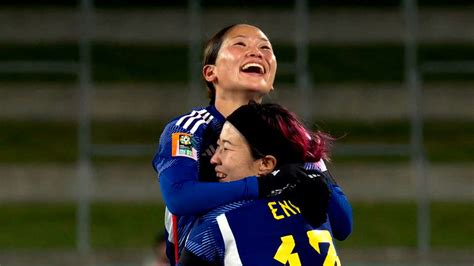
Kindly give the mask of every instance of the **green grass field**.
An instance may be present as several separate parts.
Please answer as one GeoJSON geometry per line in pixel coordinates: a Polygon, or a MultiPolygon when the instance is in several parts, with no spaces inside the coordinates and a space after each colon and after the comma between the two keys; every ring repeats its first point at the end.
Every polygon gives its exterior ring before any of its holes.
{"type": "MultiPolygon", "coordinates": [[[[0,204],[0,227],[3,231],[0,235],[0,249],[32,249],[73,248],[75,244],[75,205],[71,203],[50,204],[42,203],[16,203],[14,204],[0,204]]],[[[94,203],[91,209],[91,240],[94,248],[132,248],[147,247],[151,245],[154,235],[163,229],[163,208],[162,204],[144,203],[94,203]]],[[[357,203],[353,204],[354,218],[354,228],[353,233],[348,240],[339,243],[340,247],[362,248],[367,247],[416,247],[416,207],[414,203],[357,203]]],[[[473,214],[474,203],[457,203],[435,202],[431,207],[432,239],[431,243],[433,247],[448,248],[474,248],[474,242],[471,237],[474,233],[473,214]]]]}

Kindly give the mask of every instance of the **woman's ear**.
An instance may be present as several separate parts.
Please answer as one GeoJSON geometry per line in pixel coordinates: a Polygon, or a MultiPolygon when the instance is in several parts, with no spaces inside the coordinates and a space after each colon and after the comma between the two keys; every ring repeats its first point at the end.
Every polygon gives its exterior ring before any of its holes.
{"type": "Polygon", "coordinates": [[[265,175],[271,173],[275,168],[277,163],[277,159],[274,156],[270,155],[266,155],[265,157],[261,158],[261,163],[259,167],[258,175],[265,175]]]}
{"type": "Polygon", "coordinates": [[[208,82],[214,82],[217,77],[216,78],[215,69],[215,65],[206,65],[203,67],[203,71],[202,71],[204,79],[208,82]]]}

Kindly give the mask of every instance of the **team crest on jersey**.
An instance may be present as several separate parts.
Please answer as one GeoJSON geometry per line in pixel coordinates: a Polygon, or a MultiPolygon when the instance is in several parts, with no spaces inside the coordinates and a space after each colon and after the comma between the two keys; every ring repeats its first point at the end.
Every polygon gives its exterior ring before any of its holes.
{"type": "Polygon", "coordinates": [[[183,157],[187,157],[192,159],[197,160],[197,152],[192,143],[192,136],[191,134],[183,133],[173,133],[172,136],[172,156],[174,157],[178,156],[183,157]]]}

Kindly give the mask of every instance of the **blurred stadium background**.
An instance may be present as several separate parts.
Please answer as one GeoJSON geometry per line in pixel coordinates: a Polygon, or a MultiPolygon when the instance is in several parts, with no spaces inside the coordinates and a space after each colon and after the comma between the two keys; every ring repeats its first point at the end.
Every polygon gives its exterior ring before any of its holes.
{"type": "Polygon", "coordinates": [[[474,137],[474,4],[471,0],[335,1],[318,0],[244,1],[190,0],[186,1],[66,0],[1,0],[0,10],[0,265],[142,265],[151,256],[153,239],[163,228],[163,206],[157,181],[150,162],[164,122],[194,106],[207,104],[199,66],[202,44],[213,32],[229,24],[243,22],[259,25],[272,40],[279,63],[275,92],[267,100],[284,104],[304,118],[309,126],[322,129],[338,137],[329,166],[354,206],[354,231],[348,240],[336,243],[343,265],[473,265],[474,261],[474,137]]]}

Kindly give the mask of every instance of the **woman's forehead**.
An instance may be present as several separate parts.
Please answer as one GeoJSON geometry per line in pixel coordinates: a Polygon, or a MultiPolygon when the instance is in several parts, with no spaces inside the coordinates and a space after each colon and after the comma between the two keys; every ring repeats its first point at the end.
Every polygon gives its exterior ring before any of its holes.
{"type": "Polygon", "coordinates": [[[252,37],[259,38],[266,41],[269,41],[266,35],[258,28],[250,25],[244,24],[240,24],[235,26],[226,34],[225,38],[226,40],[241,37],[252,37]]]}
{"type": "Polygon", "coordinates": [[[223,141],[228,141],[232,143],[230,144],[238,145],[242,143],[246,143],[244,136],[229,122],[225,122],[222,129],[220,136],[220,140],[223,141]]]}

